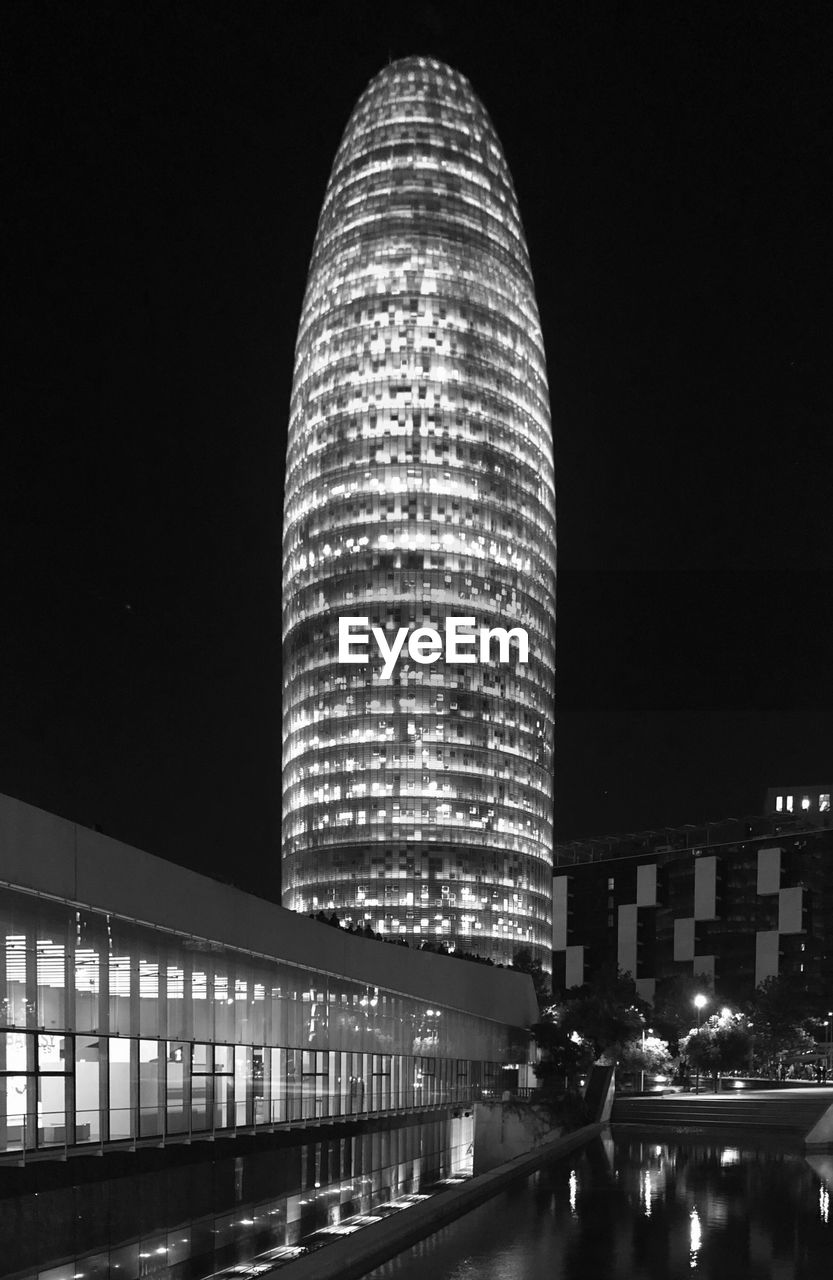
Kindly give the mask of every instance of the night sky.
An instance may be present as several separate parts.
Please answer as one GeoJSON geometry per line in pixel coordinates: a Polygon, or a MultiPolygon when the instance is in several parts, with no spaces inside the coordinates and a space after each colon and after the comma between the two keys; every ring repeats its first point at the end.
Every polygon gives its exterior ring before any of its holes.
{"type": "Polygon", "coordinates": [[[829,781],[833,775],[833,555],[829,131],[831,10],[787,3],[659,6],[562,0],[559,4],[312,4],[290,26],[289,4],[16,4],[3,9],[2,74],[9,95],[3,237],[8,249],[2,637],[0,676],[0,790],[268,896],[279,892],[280,560],[283,461],[295,334],[316,221],[338,140],[364,84],[391,57],[431,53],[467,74],[492,117],[514,178],[527,233],[547,352],[555,438],[559,542],[556,828],[558,840],[760,812],[767,784],[829,781]]]}

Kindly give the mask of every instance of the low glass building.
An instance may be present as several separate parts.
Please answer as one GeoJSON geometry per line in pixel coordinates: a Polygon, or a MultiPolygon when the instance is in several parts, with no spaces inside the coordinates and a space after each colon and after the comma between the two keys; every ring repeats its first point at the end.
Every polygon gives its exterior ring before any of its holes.
{"type": "Polygon", "coordinates": [[[436,940],[507,963],[523,947],[550,968],[555,638],[555,490],[546,365],[529,257],[512,179],[493,125],[465,76],[433,59],[416,57],[390,63],[371,81],[352,113],[333,164],[315,239],[297,341],[287,449],[283,552],[284,759],[283,764],[283,902],[300,913],[323,909],[393,935],[436,940]],[[473,628],[523,628],[529,637],[529,661],[425,662],[403,655],[389,676],[375,650],[358,666],[339,662],[338,622],[350,616],[365,618],[391,641],[398,629],[443,628],[447,617],[471,618],[473,628]]]}
{"type": "Polygon", "coordinates": [[[529,978],[358,937],[302,917],[5,797],[0,799],[0,1156],[54,1155],[70,1149],[162,1143],[264,1131],[322,1120],[351,1120],[450,1106],[496,1088],[502,1065],[517,1060],[527,1041],[518,1030],[535,1020],[536,1008],[529,978]]]}

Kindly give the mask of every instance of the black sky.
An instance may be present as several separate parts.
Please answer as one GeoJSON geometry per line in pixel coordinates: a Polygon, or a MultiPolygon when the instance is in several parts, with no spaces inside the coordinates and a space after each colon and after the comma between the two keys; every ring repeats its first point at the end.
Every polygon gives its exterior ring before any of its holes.
{"type": "Polygon", "coordinates": [[[9,97],[4,241],[9,251],[2,650],[0,685],[0,789],[176,860],[270,894],[279,888],[280,533],[283,455],[295,333],[318,212],[339,136],[365,83],[389,58],[420,52],[445,58],[468,76],[491,114],[511,166],[526,227],[547,349],[556,446],[559,546],[556,831],[559,839],[757,812],[766,784],[828,781],[833,773],[833,534],[830,353],[830,10],[797,4],[643,5],[549,3],[397,5],[307,3],[301,20],[279,3],[12,4],[3,9],[3,77],[9,97]]]}

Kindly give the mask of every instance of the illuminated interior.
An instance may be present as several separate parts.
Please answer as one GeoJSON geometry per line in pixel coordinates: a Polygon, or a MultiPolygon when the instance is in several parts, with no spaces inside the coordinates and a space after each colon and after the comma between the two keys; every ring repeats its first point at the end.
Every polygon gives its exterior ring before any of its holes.
{"type": "Polygon", "coordinates": [[[287,453],[283,559],[284,618],[283,880],[285,905],[302,913],[323,910],[389,935],[437,941],[504,962],[523,946],[551,968],[555,531],[553,456],[544,352],[526,244],[511,179],[492,124],[464,76],[433,60],[412,58],[390,64],[370,83],[353,112],[335,158],[318,226],[298,334],[287,453]],[[365,616],[388,631],[427,625],[441,629],[446,615],[475,617],[477,626],[524,627],[530,636],[528,665],[417,665],[405,654],[387,681],[377,654],[365,665],[338,664],[337,627],[341,615],[365,616]]]}

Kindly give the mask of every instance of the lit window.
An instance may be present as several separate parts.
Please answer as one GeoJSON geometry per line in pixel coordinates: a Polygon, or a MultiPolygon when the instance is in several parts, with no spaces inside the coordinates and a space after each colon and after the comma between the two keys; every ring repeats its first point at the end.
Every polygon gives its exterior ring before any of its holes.
{"type": "Polygon", "coordinates": [[[776,799],[776,811],[779,812],[783,811],[784,798],[781,794],[776,799]]]}
{"type": "Polygon", "coordinates": [[[830,793],[823,793],[819,795],[819,812],[825,812],[830,810],[830,793]]]}
{"type": "Polygon", "coordinates": [[[809,810],[810,806],[810,798],[807,796],[803,796],[801,802],[801,807],[803,811],[809,810]]]}
{"type": "Polygon", "coordinates": [[[787,812],[793,813],[793,796],[789,794],[786,798],[786,806],[787,812]]]}

